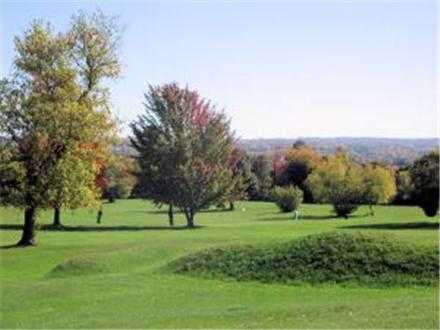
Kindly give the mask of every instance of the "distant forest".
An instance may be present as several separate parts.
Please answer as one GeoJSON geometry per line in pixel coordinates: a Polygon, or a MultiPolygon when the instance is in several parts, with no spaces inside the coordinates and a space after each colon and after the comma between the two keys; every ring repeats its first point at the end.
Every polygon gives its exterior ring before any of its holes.
{"type": "MultiPolygon", "coordinates": [[[[240,139],[239,143],[243,149],[252,155],[266,154],[272,154],[291,146],[296,142],[301,141],[325,155],[333,153],[339,148],[346,150],[358,160],[382,163],[404,167],[423,155],[439,146],[439,140],[434,138],[418,139],[378,138],[366,138],[337,137],[333,138],[307,138],[285,139],[240,139]]],[[[125,140],[122,144],[118,145],[115,149],[115,153],[122,155],[134,154],[130,146],[129,141],[125,140]]]]}
{"type": "Polygon", "coordinates": [[[435,138],[417,139],[381,138],[364,138],[337,137],[333,138],[309,138],[287,139],[246,139],[240,140],[242,147],[251,154],[273,153],[291,146],[299,140],[323,154],[330,154],[341,148],[351,153],[357,159],[361,161],[373,161],[400,166],[405,166],[432,149],[438,148],[439,140],[435,138]]]}

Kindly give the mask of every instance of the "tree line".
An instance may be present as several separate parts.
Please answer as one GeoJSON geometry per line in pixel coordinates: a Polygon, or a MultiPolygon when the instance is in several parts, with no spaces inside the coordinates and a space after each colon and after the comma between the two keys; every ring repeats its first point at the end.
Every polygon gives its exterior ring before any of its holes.
{"type": "MultiPolygon", "coordinates": [[[[110,111],[109,98],[106,82],[120,77],[121,65],[119,56],[120,30],[117,20],[100,12],[74,14],[67,32],[56,32],[51,25],[40,21],[33,22],[23,35],[15,38],[16,53],[11,76],[0,80],[0,204],[23,208],[24,224],[21,238],[17,244],[23,246],[34,245],[37,214],[41,209],[54,209],[54,226],[61,226],[61,208],[99,207],[104,197],[110,201],[132,195],[152,200],[158,206],[167,205],[170,225],[174,224],[174,210],[179,209],[185,216],[188,228],[196,226],[196,213],[213,205],[233,210],[236,201],[245,199],[258,200],[282,199],[297,207],[300,201],[332,203],[337,215],[346,217],[361,204],[387,203],[399,196],[403,201],[406,193],[431,216],[438,212],[438,152],[433,152],[421,158],[405,170],[399,171],[391,167],[375,163],[360,163],[341,150],[330,156],[324,156],[300,141],[284,151],[273,155],[250,156],[240,148],[226,115],[198,92],[174,83],[157,86],[150,85],[144,96],[144,111],[131,124],[130,142],[136,153],[130,158],[112,154],[112,147],[118,143],[117,124],[110,111]]],[[[98,222],[103,214],[99,211],[98,222]]]]}

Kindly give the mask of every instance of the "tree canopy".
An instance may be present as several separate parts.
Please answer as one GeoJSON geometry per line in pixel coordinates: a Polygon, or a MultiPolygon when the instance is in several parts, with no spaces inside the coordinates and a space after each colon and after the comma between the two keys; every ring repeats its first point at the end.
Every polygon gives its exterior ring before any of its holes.
{"type": "Polygon", "coordinates": [[[322,161],[322,156],[316,151],[314,149],[307,146],[299,140],[294,145],[294,147],[288,149],[283,152],[274,164],[275,178],[277,184],[282,186],[293,185],[298,186],[304,193],[304,198],[306,202],[312,202],[313,198],[310,189],[307,185],[307,178],[312,172],[322,161]]]}
{"type": "Polygon", "coordinates": [[[353,161],[347,153],[339,152],[331,156],[319,166],[315,170],[308,178],[308,183],[312,191],[314,197],[316,201],[330,203],[332,204],[337,215],[346,217],[357,209],[358,205],[361,203],[364,196],[364,191],[362,170],[362,166],[353,161]]]}
{"type": "Polygon", "coordinates": [[[0,81],[0,136],[3,140],[0,170],[7,167],[15,169],[1,188],[2,203],[25,207],[25,223],[22,237],[18,244],[23,245],[35,245],[34,227],[36,219],[36,211],[40,208],[52,207],[57,197],[61,199],[59,203],[72,207],[87,204],[97,196],[94,184],[96,174],[100,171],[98,158],[104,159],[108,156],[109,147],[114,125],[108,108],[108,93],[102,83],[105,78],[117,78],[120,66],[117,54],[118,36],[115,20],[99,12],[89,15],[82,13],[73,17],[70,28],[66,33],[56,33],[49,24],[38,21],[33,22],[28,30],[22,36],[15,39],[16,54],[12,77],[0,81]],[[82,197],[77,197],[80,190],[82,197]]]}
{"type": "Polygon", "coordinates": [[[439,207],[439,152],[437,150],[431,152],[415,161],[410,168],[410,175],[414,188],[413,192],[416,203],[422,208],[427,216],[433,216],[437,215],[439,207]]]}
{"type": "Polygon", "coordinates": [[[393,199],[397,192],[396,183],[394,172],[391,168],[374,164],[368,164],[363,167],[364,189],[364,195],[363,202],[370,205],[371,213],[374,213],[371,206],[375,204],[382,204],[390,202],[393,199]]]}
{"type": "Polygon", "coordinates": [[[150,86],[145,96],[145,112],[131,125],[133,133],[131,140],[133,146],[138,154],[137,158],[142,182],[147,196],[158,202],[174,205],[181,209],[186,217],[188,227],[194,227],[194,215],[200,210],[225,198],[229,194],[234,183],[233,176],[230,165],[230,158],[234,143],[234,138],[230,130],[229,122],[223,113],[216,110],[214,106],[196,92],[173,83],[160,86],[150,86]]]}

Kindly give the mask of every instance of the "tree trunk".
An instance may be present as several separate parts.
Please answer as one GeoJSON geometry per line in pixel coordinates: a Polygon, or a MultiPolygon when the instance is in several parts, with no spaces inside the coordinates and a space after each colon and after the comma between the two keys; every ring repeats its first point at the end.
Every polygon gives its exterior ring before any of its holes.
{"type": "Polygon", "coordinates": [[[374,216],[374,212],[373,205],[371,204],[369,204],[370,216],[374,216]]]}
{"type": "Polygon", "coordinates": [[[24,217],[24,224],[23,228],[22,237],[18,243],[16,244],[19,246],[32,246],[36,245],[35,234],[36,211],[36,208],[33,206],[27,206],[25,210],[24,217]]]}
{"type": "Polygon", "coordinates": [[[174,226],[174,220],[173,205],[171,204],[169,204],[168,214],[169,220],[169,224],[170,226],[174,226]]]}
{"type": "Polygon", "coordinates": [[[102,205],[101,205],[97,213],[97,224],[101,224],[101,220],[103,215],[103,212],[102,205]]]}
{"type": "Polygon", "coordinates": [[[60,214],[60,208],[58,207],[54,207],[54,213],[53,222],[53,226],[59,227],[60,225],[61,227],[60,214]]]}
{"type": "Polygon", "coordinates": [[[230,201],[229,204],[229,210],[232,211],[236,208],[235,207],[234,202],[230,201]]]}
{"type": "Polygon", "coordinates": [[[187,221],[187,227],[190,228],[194,228],[194,215],[193,211],[186,211],[185,213],[187,221]]]}

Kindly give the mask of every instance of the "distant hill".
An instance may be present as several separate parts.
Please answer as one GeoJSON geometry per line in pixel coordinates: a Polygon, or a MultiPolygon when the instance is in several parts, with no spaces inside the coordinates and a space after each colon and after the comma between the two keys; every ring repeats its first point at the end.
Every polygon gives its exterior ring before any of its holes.
{"type": "Polygon", "coordinates": [[[415,159],[425,153],[439,147],[439,140],[435,138],[418,139],[380,138],[367,138],[336,137],[334,138],[310,138],[288,139],[244,139],[240,141],[242,147],[251,154],[272,153],[286,148],[292,146],[295,141],[300,140],[325,155],[335,152],[338,148],[342,148],[348,151],[358,159],[364,161],[376,161],[395,165],[404,166],[410,163],[415,159]]]}
{"type": "MultiPolygon", "coordinates": [[[[405,166],[427,152],[439,147],[439,140],[434,138],[422,139],[373,138],[358,138],[336,137],[334,138],[310,138],[288,139],[244,139],[240,140],[241,147],[251,154],[273,153],[284,149],[291,146],[298,140],[304,141],[308,145],[325,155],[333,153],[340,147],[349,152],[357,159],[361,161],[374,161],[401,166],[405,166]]],[[[134,151],[130,146],[127,138],[123,143],[114,148],[115,153],[121,155],[134,155],[134,151]]]]}

